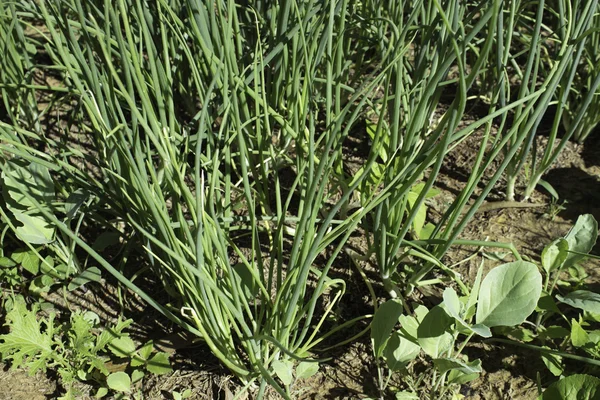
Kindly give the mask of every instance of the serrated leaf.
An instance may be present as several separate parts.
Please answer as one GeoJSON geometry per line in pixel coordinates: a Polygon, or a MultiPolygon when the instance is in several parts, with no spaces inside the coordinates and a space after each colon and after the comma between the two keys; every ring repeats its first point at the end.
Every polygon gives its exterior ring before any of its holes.
{"type": "Polygon", "coordinates": [[[296,368],[296,377],[300,379],[306,379],[311,377],[317,373],[319,369],[319,364],[315,362],[300,362],[296,368]]]}
{"type": "Polygon", "coordinates": [[[29,272],[34,275],[38,275],[40,264],[40,260],[38,256],[31,250],[23,249],[18,249],[11,254],[11,258],[29,272]]]}
{"type": "Polygon", "coordinates": [[[446,331],[452,324],[452,320],[440,306],[434,306],[425,317],[419,326],[417,333],[418,337],[418,343],[426,354],[433,358],[438,358],[449,350],[453,344],[453,338],[452,334],[446,331]]]}
{"type": "Polygon", "coordinates": [[[397,300],[388,300],[379,307],[373,318],[371,325],[371,337],[373,340],[374,351],[378,359],[382,355],[385,345],[391,334],[393,329],[398,321],[403,309],[401,302],[397,300]]]}
{"type": "Polygon", "coordinates": [[[138,351],[139,356],[145,360],[147,360],[150,356],[154,348],[153,341],[149,341],[141,347],[138,351]]]}
{"type": "Polygon", "coordinates": [[[541,400],[600,400],[600,379],[589,375],[580,374],[576,374],[564,378],[554,383],[547,388],[541,396],[541,400]]]}
{"type": "Polygon", "coordinates": [[[131,393],[131,380],[128,374],[124,372],[120,371],[116,372],[110,374],[107,378],[107,384],[110,389],[120,392],[125,393],[131,393]]]}
{"type": "Polygon", "coordinates": [[[159,375],[169,373],[173,371],[171,367],[168,354],[164,352],[157,352],[153,357],[149,359],[146,365],[146,369],[150,372],[159,375]]]}
{"type": "Polygon", "coordinates": [[[142,370],[136,369],[132,371],[131,376],[131,380],[132,384],[134,384],[140,381],[145,375],[145,374],[142,370]]]}
{"type": "Polygon", "coordinates": [[[489,327],[500,326],[513,326],[522,323],[535,309],[542,290],[542,278],[535,264],[524,261],[517,261],[499,266],[491,270],[481,284],[475,322],[489,327]]]}
{"type": "Polygon", "coordinates": [[[128,358],[135,352],[136,348],[135,342],[131,338],[127,336],[122,336],[112,340],[108,346],[109,350],[116,356],[122,358],[128,358]]]}
{"type": "Polygon", "coordinates": [[[274,371],[276,375],[281,381],[285,386],[289,386],[293,380],[293,364],[289,361],[275,360],[272,365],[274,371]]]}
{"type": "MultiPolygon", "coordinates": [[[[596,243],[598,236],[598,226],[597,222],[591,214],[580,215],[573,227],[565,237],[565,239],[568,243],[569,250],[584,254],[589,253],[596,243]]],[[[578,254],[569,253],[566,258],[563,264],[563,268],[568,268],[581,260],[585,256],[578,254]]]]}
{"type": "Polygon", "coordinates": [[[598,314],[600,311],[600,294],[585,290],[578,290],[570,293],[565,296],[556,295],[556,297],[560,302],[585,311],[598,314]]]}
{"type": "Polygon", "coordinates": [[[402,369],[411,361],[417,357],[421,350],[420,346],[407,338],[402,336],[398,332],[394,332],[391,336],[385,348],[384,354],[388,367],[393,371],[397,371],[402,369]]]}
{"type": "Polygon", "coordinates": [[[55,329],[53,319],[53,313],[47,320],[43,319],[39,321],[36,318],[35,311],[28,310],[23,302],[15,301],[12,309],[6,316],[7,321],[6,325],[10,327],[10,332],[7,334],[0,335],[0,353],[4,360],[12,359],[12,369],[24,366],[29,369],[29,374],[33,375],[40,369],[44,371],[53,358],[53,337],[55,333],[55,329]]]}

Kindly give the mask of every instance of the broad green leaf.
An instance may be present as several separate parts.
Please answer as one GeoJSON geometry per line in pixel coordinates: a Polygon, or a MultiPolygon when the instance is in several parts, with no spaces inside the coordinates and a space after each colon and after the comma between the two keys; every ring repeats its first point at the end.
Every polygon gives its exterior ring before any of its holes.
{"type": "Polygon", "coordinates": [[[18,209],[25,211],[35,207],[34,203],[28,199],[23,193],[25,193],[42,205],[47,204],[54,200],[54,185],[49,171],[46,167],[33,163],[27,166],[17,165],[17,163],[11,162],[13,169],[9,171],[3,170],[2,177],[4,181],[3,190],[3,194],[8,208],[12,211],[18,209]]]}
{"type": "Polygon", "coordinates": [[[478,305],[476,315],[476,322],[490,327],[499,326],[513,326],[522,323],[534,311],[542,290],[542,278],[535,264],[524,261],[517,261],[499,266],[490,271],[482,283],[480,288],[478,305]]]}
{"type": "Polygon", "coordinates": [[[483,337],[491,337],[492,335],[490,330],[486,325],[478,324],[471,326],[460,317],[461,303],[459,298],[457,294],[453,288],[446,288],[443,294],[444,303],[443,303],[446,308],[446,311],[461,325],[469,331],[473,332],[483,337]]]}
{"type": "Polygon", "coordinates": [[[443,308],[439,306],[434,306],[425,317],[419,326],[417,333],[418,337],[418,343],[426,354],[433,358],[438,358],[449,350],[453,344],[453,335],[446,331],[451,326],[452,321],[443,308]]]}
{"type": "Polygon", "coordinates": [[[461,303],[459,298],[456,292],[453,288],[449,287],[444,290],[443,295],[443,303],[445,306],[446,310],[450,315],[456,319],[460,320],[461,318],[460,314],[461,310],[461,303]]]}
{"type": "Polygon", "coordinates": [[[378,359],[382,355],[385,345],[391,334],[402,313],[403,309],[402,303],[397,300],[388,300],[379,307],[373,318],[371,325],[371,337],[373,340],[374,351],[378,359]]]}
{"type": "Polygon", "coordinates": [[[465,374],[482,373],[481,360],[478,359],[471,362],[465,362],[461,360],[453,358],[438,358],[433,360],[434,365],[440,373],[444,373],[451,370],[457,370],[465,374]]]}
{"type": "Polygon", "coordinates": [[[102,233],[97,237],[92,245],[92,247],[95,251],[100,252],[104,251],[108,247],[118,244],[121,236],[120,232],[112,231],[108,231],[102,233]]]}
{"type": "Polygon", "coordinates": [[[136,349],[136,345],[134,341],[128,336],[121,336],[111,341],[108,346],[110,351],[116,356],[122,358],[128,358],[134,353],[136,349]]]}
{"type": "Polygon", "coordinates": [[[401,335],[397,332],[394,332],[389,340],[385,349],[384,354],[388,367],[393,371],[397,371],[403,369],[408,363],[416,358],[420,352],[421,349],[419,345],[401,335]]]}
{"type": "Polygon", "coordinates": [[[104,387],[100,387],[102,388],[99,388],[94,396],[96,398],[101,398],[107,395],[108,393],[108,388],[104,387]]]}
{"type": "Polygon", "coordinates": [[[12,213],[15,219],[23,225],[17,224],[16,233],[19,239],[32,244],[46,244],[53,242],[54,228],[38,210],[32,201],[28,199],[23,193],[25,193],[42,206],[49,204],[54,200],[54,185],[47,168],[33,163],[23,166],[12,163],[14,169],[10,171],[3,171],[2,176],[4,183],[2,193],[7,207],[12,213]]]}
{"type": "MultiPolygon", "coordinates": [[[[598,226],[597,222],[591,214],[580,215],[573,227],[565,237],[565,240],[568,242],[569,250],[585,254],[589,253],[596,243],[598,236],[598,226]]],[[[582,255],[569,253],[564,261],[563,268],[568,268],[585,257],[582,255]]]]}
{"type": "Polygon", "coordinates": [[[582,347],[589,343],[590,339],[587,333],[575,319],[572,319],[571,324],[571,341],[574,347],[582,347]]]}
{"type": "Polygon", "coordinates": [[[67,219],[73,219],[79,209],[89,197],[82,189],[78,189],[70,194],[66,200],[64,206],[67,219]]]}
{"type": "Polygon", "coordinates": [[[416,394],[411,392],[405,391],[400,391],[402,392],[397,392],[395,395],[395,399],[398,400],[418,400],[421,398],[416,394]]]}
{"type": "Polygon", "coordinates": [[[67,288],[70,292],[90,282],[100,282],[101,278],[101,271],[96,267],[90,267],[74,277],[69,284],[67,288]]]}
{"type": "Polygon", "coordinates": [[[497,328],[497,333],[507,336],[510,336],[519,341],[525,342],[529,342],[533,341],[536,337],[536,336],[532,330],[518,326],[514,327],[506,327],[502,326],[497,328]]]}
{"type": "MultiPolygon", "coordinates": [[[[562,357],[554,354],[544,353],[540,353],[542,360],[550,372],[555,376],[561,376],[564,371],[564,366],[562,362],[562,357]]],[[[547,349],[549,347],[543,346],[547,349]]]]}
{"type": "Polygon", "coordinates": [[[54,241],[54,234],[55,228],[47,222],[43,215],[38,213],[30,214],[26,214],[16,211],[12,211],[15,219],[22,223],[22,226],[17,226],[15,232],[18,238],[23,241],[32,244],[47,244],[54,241]]]}
{"type": "Polygon", "coordinates": [[[116,372],[110,374],[107,378],[107,385],[113,390],[120,392],[127,393],[131,393],[131,380],[128,374],[124,372],[120,371],[116,372]]]}
{"type": "Polygon", "coordinates": [[[246,265],[242,263],[237,263],[232,269],[235,275],[235,278],[243,293],[246,300],[250,301],[256,298],[259,292],[259,286],[255,283],[254,278],[251,272],[246,265]]]}
{"type": "Polygon", "coordinates": [[[543,291],[538,301],[537,308],[540,310],[556,313],[560,311],[551,295],[543,291]]]}
{"type": "Polygon", "coordinates": [[[157,352],[153,357],[149,359],[146,365],[147,370],[150,372],[158,375],[173,372],[171,367],[168,354],[164,352],[157,352]]]}
{"type": "Polygon", "coordinates": [[[540,332],[539,337],[543,340],[547,338],[554,339],[563,339],[569,335],[570,331],[567,329],[561,326],[550,326],[545,328],[545,330],[540,332]]]}
{"type": "Polygon", "coordinates": [[[274,371],[276,375],[281,381],[285,386],[289,386],[293,380],[293,363],[290,361],[275,360],[272,365],[274,371]]]}
{"type": "Polygon", "coordinates": [[[22,266],[27,271],[34,275],[38,274],[40,266],[40,260],[38,256],[31,250],[25,249],[19,249],[14,251],[11,255],[12,260],[13,260],[22,266]]]}
{"type": "Polygon", "coordinates": [[[578,290],[570,293],[565,296],[556,295],[556,297],[559,301],[563,303],[582,310],[593,313],[600,313],[600,294],[585,290],[578,290]]]}
{"type": "Polygon", "coordinates": [[[319,369],[319,364],[315,362],[300,362],[296,368],[296,377],[300,379],[305,379],[309,378],[317,373],[319,369]]]}
{"type": "Polygon", "coordinates": [[[478,269],[478,271],[466,305],[465,319],[469,320],[475,315],[476,309],[477,300],[481,284],[483,273],[484,261],[482,260],[478,269]]]}
{"type": "Polygon", "coordinates": [[[405,336],[415,341],[417,340],[417,332],[419,324],[416,317],[404,315],[399,316],[400,327],[401,326],[400,330],[403,334],[405,336]]]}
{"type": "Polygon", "coordinates": [[[561,267],[568,255],[569,243],[564,238],[560,238],[547,245],[543,250],[541,256],[541,262],[544,270],[548,273],[561,267]]]}
{"type": "Polygon", "coordinates": [[[448,383],[457,384],[461,385],[474,380],[478,378],[480,374],[478,373],[465,374],[458,370],[451,370],[448,374],[448,383]]]}
{"type": "Polygon", "coordinates": [[[600,400],[600,379],[589,375],[581,374],[576,374],[564,378],[550,385],[544,392],[541,397],[542,400],[600,400]]]}

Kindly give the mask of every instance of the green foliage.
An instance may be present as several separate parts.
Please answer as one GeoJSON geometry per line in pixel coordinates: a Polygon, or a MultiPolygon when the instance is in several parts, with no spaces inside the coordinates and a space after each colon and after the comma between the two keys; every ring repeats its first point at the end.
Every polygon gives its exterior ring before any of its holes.
{"type": "Polygon", "coordinates": [[[581,374],[576,374],[562,379],[549,386],[540,397],[540,400],[596,400],[600,399],[600,379],[593,376],[581,374]]]}
{"type": "MultiPolygon", "coordinates": [[[[441,374],[432,384],[430,397],[441,396],[454,385],[458,385],[477,378],[482,371],[481,360],[468,361],[461,351],[472,337],[476,334],[486,338],[492,335],[490,328],[499,326],[506,327],[518,326],[533,313],[542,289],[542,278],[535,264],[518,261],[501,265],[491,270],[480,284],[476,282],[470,294],[460,299],[453,288],[445,288],[442,303],[429,310],[421,305],[415,308],[415,316],[400,315],[403,311],[400,301],[389,300],[378,308],[371,325],[371,332],[376,359],[384,359],[387,366],[391,371],[405,371],[410,362],[422,352],[431,358],[434,370],[441,374]],[[467,337],[457,351],[456,346],[459,334],[467,337]],[[474,316],[477,324],[470,323],[474,316]],[[399,321],[400,329],[394,329],[399,321]]],[[[482,278],[480,269],[478,280],[482,278]]]]}
{"type": "Polygon", "coordinates": [[[132,320],[118,321],[115,326],[100,331],[97,327],[97,317],[92,313],[82,313],[78,312],[71,314],[69,323],[59,324],[53,314],[39,319],[36,315],[37,307],[29,310],[22,299],[15,298],[12,309],[8,312],[6,317],[9,333],[0,336],[0,353],[5,360],[10,360],[12,368],[26,368],[31,376],[39,370],[53,369],[58,373],[66,392],[63,398],[70,399],[75,395],[73,385],[77,381],[93,382],[100,386],[96,398],[108,394],[107,389],[122,393],[133,393],[135,384],[143,378],[145,369],[150,373],[161,374],[171,372],[168,355],[161,352],[153,354],[153,344],[149,342],[137,351],[132,339],[122,332],[131,324],[132,320]],[[109,350],[118,357],[130,359],[130,372],[120,371],[111,373],[107,365],[108,359],[107,354],[109,350]]]}

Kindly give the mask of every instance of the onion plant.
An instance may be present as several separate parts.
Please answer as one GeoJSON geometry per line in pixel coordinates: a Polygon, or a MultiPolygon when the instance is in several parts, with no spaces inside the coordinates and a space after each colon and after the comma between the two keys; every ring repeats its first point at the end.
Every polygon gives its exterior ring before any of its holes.
{"type": "MultiPolygon", "coordinates": [[[[527,54],[527,62],[522,68],[514,58],[519,53],[510,55],[510,62],[519,78],[519,88],[517,96],[521,97],[535,90],[545,83],[549,84],[549,93],[555,94],[555,100],[538,112],[530,112],[521,128],[527,135],[525,142],[507,168],[507,179],[506,198],[514,201],[518,176],[525,175],[525,188],[522,196],[524,200],[528,199],[544,174],[565,147],[568,141],[584,122],[584,118],[600,83],[600,74],[596,73],[589,81],[590,86],[586,88],[571,88],[577,75],[591,28],[598,5],[598,1],[556,1],[551,10],[543,1],[538,3],[532,16],[527,11],[527,3],[516,2],[516,9],[520,16],[512,20],[515,25],[506,29],[507,35],[512,36],[511,31],[519,32],[525,30],[522,37],[523,46],[516,46],[519,52],[527,54]],[[567,129],[559,139],[560,124],[565,111],[574,112],[568,108],[572,90],[583,90],[587,92],[577,107],[576,115],[567,116],[568,122],[567,129]],[[540,146],[536,139],[543,120],[552,120],[546,145],[540,146]],[[551,104],[555,104],[554,116],[548,110],[551,104]]],[[[517,110],[514,117],[518,118],[523,115],[524,110],[517,110]]]]}
{"type": "Polygon", "coordinates": [[[464,123],[468,115],[466,107],[470,92],[482,69],[495,69],[504,74],[503,63],[508,51],[504,46],[495,46],[497,38],[504,34],[503,23],[505,17],[515,18],[517,9],[505,8],[505,2],[480,3],[479,8],[467,7],[454,2],[441,4],[418,4],[405,14],[390,7],[388,18],[383,19],[400,42],[389,47],[397,52],[413,47],[415,55],[394,65],[394,75],[377,110],[378,119],[374,137],[385,137],[371,148],[383,163],[383,168],[373,170],[375,187],[386,187],[387,182],[400,177],[403,186],[377,207],[368,226],[373,235],[371,250],[375,254],[384,284],[391,297],[401,297],[411,292],[416,286],[439,282],[423,280],[433,268],[440,267],[460,283],[460,278],[439,261],[452,244],[456,242],[462,230],[500,178],[526,137],[525,132],[518,127],[527,122],[524,117],[518,116],[511,127],[506,126],[510,111],[518,110],[539,115],[550,103],[553,90],[548,81],[538,88],[512,99],[505,89],[504,76],[491,85],[491,102],[487,114],[472,122],[464,123]],[[477,133],[481,135],[481,141],[464,187],[435,226],[424,229],[425,210],[423,205],[438,176],[446,155],[469,136],[477,133]],[[440,106],[441,100],[453,88],[453,99],[439,118],[432,113],[440,106]],[[466,68],[470,47],[480,42],[475,63],[466,68]],[[416,268],[409,266],[414,258],[418,260],[416,268]],[[414,38],[406,34],[417,31],[414,38]]]}
{"type": "Polygon", "coordinates": [[[45,48],[55,68],[63,74],[63,84],[80,102],[78,130],[91,152],[28,131],[28,142],[43,141],[51,150],[43,154],[3,141],[3,151],[39,164],[52,165],[57,181],[69,181],[68,195],[80,188],[96,197],[95,207],[126,223],[123,239],[140,246],[150,265],[150,270],[178,306],[170,308],[138,288],[127,273],[123,274],[103,258],[73,230],[24,190],[23,196],[39,206],[40,212],[106,269],[168,317],[201,337],[215,354],[247,386],[260,379],[260,395],[269,383],[284,397],[290,396],[281,368],[293,369],[293,362],[313,362],[309,351],[331,334],[356,322],[352,319],[329,331],[321,328],[344,293],[345,282],[327,276],[340,250],[364,215],[398,187],[395,180],[362,207],[350,210],[344,219],[335,219],[356,188],[368,177],[376,156],[366,159],[361,172],[351,183],[341,185],[342,145],[375,94],[375,88],[385,80],[401,54],[379,64],[373,73],[346,83],[352,65],[347,62],[352,31],[345,28],[351,10],[344,1],[271,4],[260,15],[233,2],[157,2],[150,5],[142,1],[90,2],[72,0],[57,2],[29,2],[16,14],[23,18],[38,18],[47,28],[45,48]],[[73,158],[93,165],[88,171],[73,165],[73,158]],[[327,249],[327,261],[317,268],[317,258],[327,249]],[[280,30],[278,23],[294,27],[280,30]]]}
{"type": "Polygon", "coordinates": [[[600,26],[600,14],[597,9],[591,23],[590,28],[586,33],[585,44],[582,59],[580,64],[577,68],[576,74],[568,97],[567,98],[564,113],[562,117],[562,123],[565,131],[570,132],[572,126],[579,118],[579,122],[576,129],[572,130],[572,139],[579,143],[583,143],[586,139],[594,130],[600,122],[600,92],[595,81],[600,72],[600,31],[598,27],[600,26]],[[578,117],[581,108],[584,108],[583,117],[578,117]]]}

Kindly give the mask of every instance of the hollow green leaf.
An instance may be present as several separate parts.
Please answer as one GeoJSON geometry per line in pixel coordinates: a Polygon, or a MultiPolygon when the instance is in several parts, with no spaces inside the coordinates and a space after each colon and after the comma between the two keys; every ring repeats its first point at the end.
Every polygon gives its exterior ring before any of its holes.
{"type": "Polygon", "coordinates": [[[576,374],[564,378],[550,385],[544,392],[541,397],[542,400],[600,400],[600,379],[589,375],[581,374],[576,374]]]}
{"type": "Polygon", "coordinates": [[[542,278],[535,264],[523,261],[518,261],[498,266],[488,273],[481,285],[476,315],[476,322],[489,327],[500,326],[513,326],[521,323],[534,311],[542,290],[542,278]]]}
{"type": "Polygon", "coordinates": [[[379,307],[373,318],[371,325],[371,337],[373,340],[374,351],[377,358],[382,355],[385,345],[391,334],[403,311],[403,307],[400,301],[396,300],[388,300],[379,307]]]}
{"type": "Polygon", "coordinates": [[[116,372],[110,374],[107,378],[107,384],[109,388],[116,391],[126,393],[131,393],[131,380],[128,374],[124,372],[120,371],[116,372]]]}
{"type": "Polygon", "coordinates": [[[434,306],[425,317],[419,326],[417,333],[418,337],[418,342],[424,352],[433,358],[438,358],[450,349],[453,344],[453,335],[446,330],[451,326],[452,321],[444,309],[439,306],[434,306]]]}
{"type": "Polygon", "coordinates": [[[597,314],[600,313],[600,294],[585,290],[578,290],[570,293],[565,296],[557,295],[555,296],[560,302],[585,311],[597,314]]]}
{"type": "Polygon", "coordinates": [[[388,367],[393,371],[397,371],[403,369],[408,363],[417,357],[421,350],[420,346],[407,338],[402,336],[398,332],[394,332],[391,336],[385,348],[384,354],[388,367]]]}
{"type": "MultiPolygon", "coordinates": [[[[565,237],[565,240],[568,242],[569,250],[584,254],[589,253],[596,243],[598,236],[598,223],[591,214],[580,215],[573,227],[565,237]]],[[[563,268],[568,268],[584,258],[584,255],[569,253],[566,258],[563,264],[563,268]]]]}

